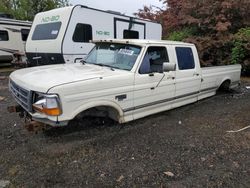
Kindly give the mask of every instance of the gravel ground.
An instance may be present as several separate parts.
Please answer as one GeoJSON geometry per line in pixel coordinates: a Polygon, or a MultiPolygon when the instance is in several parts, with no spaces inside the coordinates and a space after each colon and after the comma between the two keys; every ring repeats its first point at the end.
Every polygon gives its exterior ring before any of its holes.
{"type": "Polygon", "coordinates": [[[23,127],[24,123],[16,114],[9,114],[6,110],[7,106],[16,104],[7,89],[8,79],[0,76],[0,187],[64,187],[177,187],[250,187],[250,129],[235,133],[227,133],[228,130],[236,130],[250,125],[250,91],[245,86],[250,85],[250,79],[243,79],[243,87],[228,93],[220,93],[215,96],[190,105],[144,118],[124,125],[114,125],[89,118],[67,127],[41,131],[36,134],[29,132],[23,127]]]}

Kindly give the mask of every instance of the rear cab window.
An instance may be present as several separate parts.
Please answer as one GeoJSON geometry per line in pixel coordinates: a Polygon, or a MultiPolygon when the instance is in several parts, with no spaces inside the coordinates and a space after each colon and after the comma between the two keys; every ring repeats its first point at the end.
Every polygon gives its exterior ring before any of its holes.
{"type": "Polygon", "coordinates": [[[39,24],[35,27],[35,29],[32,36],[32,40],[51,40],[56,39],[59,33],[61,26],[62,23],[60,22],[55,22],[51,23],[39,24]]]}
{"type": "Polygon", "coordinates": [[[0,30],[0,41],[8,41],[9,39],[8,31],[4,30],[0,30]]]}
{"type": "Polygon", "coordinates": [[[185,70],[194,69],[195,67],[195,63],[193,54],[192,49],[193,48],[187,47],[175,47],[175,48],[177,59],[179,70],[185,70]]]}

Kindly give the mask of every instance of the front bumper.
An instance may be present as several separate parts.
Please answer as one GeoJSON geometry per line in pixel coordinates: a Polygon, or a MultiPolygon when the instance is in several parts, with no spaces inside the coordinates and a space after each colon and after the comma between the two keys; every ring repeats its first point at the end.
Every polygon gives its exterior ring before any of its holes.
{"type": "Polygon", "coordinates": [[[70,121],[53,121],[49,119],[45,118],[41,118],[33,117],[32,115],[32,120],[42,123],[47,124],[45,125],[49,125],[53,127],[60,127],[68,125],[68,122],[70,121]]]}
{"type": "Polygon", "coordinates": [[[10,113],[19,113],[19,115],[22,119],[23,117],[27,120],[29,120],[29,122],[36,121],[40,123],[54,127],[58,127],[65,126],[67,125],[69,121],[58,121],[58,117],[54,117],[53,116],[54,120],[48,119],[49,118],[45,115],[37,113],[32,113],[34,114],[27,112],[21,105],[18,105],[14,106],[8,106],[7,109],[9,112],[10,113]]]}

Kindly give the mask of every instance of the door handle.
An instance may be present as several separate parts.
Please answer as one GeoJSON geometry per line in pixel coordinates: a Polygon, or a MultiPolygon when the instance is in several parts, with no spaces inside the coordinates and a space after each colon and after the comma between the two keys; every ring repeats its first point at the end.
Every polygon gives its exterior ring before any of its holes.
{"type": "Polygon", "coordinates": [[[194,72],[193,75],[194,76],[199,76],[199,73],[194,72]]]}
{"type": "Polygon", "coordinates": [[[175,79],[175,77],[170,75],[170,76],[167,77],[167,79],[175,79]]]}

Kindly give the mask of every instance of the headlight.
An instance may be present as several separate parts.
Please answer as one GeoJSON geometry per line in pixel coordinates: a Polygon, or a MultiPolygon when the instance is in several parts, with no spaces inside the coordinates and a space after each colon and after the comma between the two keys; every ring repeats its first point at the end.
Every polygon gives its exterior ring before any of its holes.
{"type": "Polygon", "coordinates": [[[57,116],[61,114],[62,112],[60,104],[59,97],[57,95],[53,94],[49,95],[50,94],[46,94],[36,93],[36,102],[32,105],[34,110],[38,112],[43,113],[47,115],[53,116],[57,116]]]}

